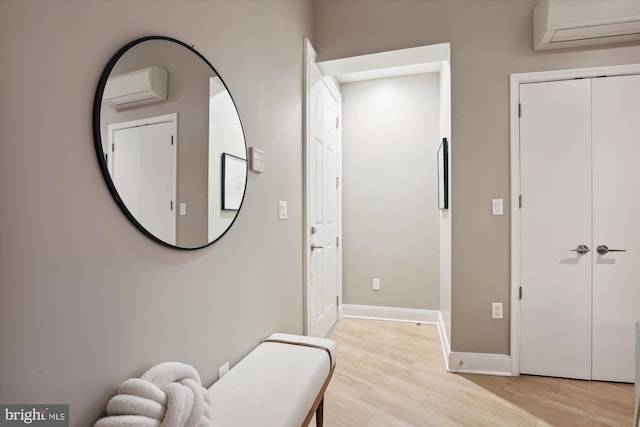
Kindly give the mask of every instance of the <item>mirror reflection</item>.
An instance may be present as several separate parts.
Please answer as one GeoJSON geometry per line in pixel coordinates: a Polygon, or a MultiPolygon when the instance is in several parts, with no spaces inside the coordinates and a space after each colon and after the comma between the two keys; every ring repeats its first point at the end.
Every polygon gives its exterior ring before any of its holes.
{"type": "Polygon", "coordinates": [[[127,217],[142,231],[154,240],[169,246],[185,249],[195,249],[211,244],[223,235],[233,223],[241,206],[245,191],[247,174],[246,147],[242,126],[233,100],[223,81],[207,60],[190,47],[176,40],[158,36],[136,40],[120,50],[108,64],[100,80],[94,105],[94,135],[99,162],[106,181],[115,199],[127,217]]]}

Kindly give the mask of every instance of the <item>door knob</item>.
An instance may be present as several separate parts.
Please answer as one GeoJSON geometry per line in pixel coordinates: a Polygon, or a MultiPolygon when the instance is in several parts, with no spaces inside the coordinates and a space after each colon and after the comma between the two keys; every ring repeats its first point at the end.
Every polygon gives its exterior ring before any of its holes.
{"type": "Polygon", "coordinates": [[[323,247],[324,246],[320,246],[313,244],[311,244],[311,249],[312,251],[316,249],[322,249],[323,247]]]}
{"type": "Polygon", "coordinates": [[[609,252],[626,252],[626,250],[616,249],[610,249],[605,245],[599,245],[597,248],[597,252],[602,255],[606,255],[609,252]]]}
{"type": "Polygon", "coordinates": [[[577,249],[571,249],[571,251],[574,251],[581,255],[587,254],[590,250],[587,245],[579,245],[575,248],[577,249]]]}

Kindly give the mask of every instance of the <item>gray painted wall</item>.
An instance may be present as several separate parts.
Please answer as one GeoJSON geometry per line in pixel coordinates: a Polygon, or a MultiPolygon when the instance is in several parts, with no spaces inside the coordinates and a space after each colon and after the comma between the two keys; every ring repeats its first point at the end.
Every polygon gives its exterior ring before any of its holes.
{"type": "Polygon", "coordinates": [[[119,384],[162,361],[177,360],[194,365],[208,386],[217,378],[218,367],[228,360],[233,364],[273,331],[303,333],[302,206],[302,38],[312,32],[311,2],[297,0],[241,1],[61,1],[0,0],[0,249],[0,403],[70,403],[71,426],[88,426],[99,417],[119,384]],[[268,161],[266,174],[250,174],[245,203],[233,228],[214,246],[198,251],[176,251],[154,243],[135,229],[118,209],[102,179],[93,146],[91,119],[93,98],[101,71],[113,53],[127,42],[150,33],[171,36],[193,45],[213,63],[228,85],[240,111],[249,144],[264,149],[268,161]],[[277,221],[277,200],[289,201],[289,220],[277,221]]]}
{"type": "Polygon", "coordinates": [[[302,160],[301,139],[302,37],[315,29],[313,41],[321,60],[450,41],[452,45],[452,111],[453,203],[456,208],[453,225],[452,347],[457,351],[508,353],[509,218],[490,216],[490,198],[504,197],[509,212],[508,73],[640,62],[640,45],[625,45],[539,52],[531,51],[531,12],[536,0],[432,0],[428,1],[302,0],[132,1],[128,2],[0,0],[0,303],[0,402],[70,402],[72,426],[87,426],[97,418],[120,382],[161,361],[178,360],[195,365],[208,385],[217,377],[217,368],[229,359],[233,364],[272,331],[302,333],[302,160]],[[91,108],[98,77],[113,52],[132,39],[151,34],[163,34],[191,43],[213,63],[229,87],[238,106],[249,144],[266,150],[267,173],[249,176],[246,201],[233,229],[215,246],[195,252],[180,252],[159,246],[139,233],[119,211],[102,180],[92,145],[91,108]],[[505,301],[505,320],[490,320],[490,301],[505,301]],[[277,200],[289,201],[289,221],[277,221],[277,200]]]}
{"type": "Polygon", "coordinates": [[[430,73],[341,84],[343,108],[343,299],[345,304],[350,304],[438,310],[439,306],[439,211],[437,207],[437,180],[436,155],[439,139],[439,73],[430,73]],[[381,279],[381,291],[372,290],[373,277],[381,279]]]}
{"type": "Polygon", "coordinates": [[[432,0],[426,1],[404,0],[320,0],[315,3],[315,45],[319,61],[451,41],[452,129],[451,140],[453,203],[456,212],[452,217],[452,297],[451,304],[452,350],[460,351],[509,354],[510,242],[508,215],[491,216],[491,198],[505,198],[505,213],[510,211],[509,190],[509,74],[514,73],[635,63],[640,62],[640,44],[628,44],[534,52],[532,48],[532,12],[537,0],[432,0]],[[503,301],[505,318],[501,320],[491,319],[491,301],[503,301]]]}

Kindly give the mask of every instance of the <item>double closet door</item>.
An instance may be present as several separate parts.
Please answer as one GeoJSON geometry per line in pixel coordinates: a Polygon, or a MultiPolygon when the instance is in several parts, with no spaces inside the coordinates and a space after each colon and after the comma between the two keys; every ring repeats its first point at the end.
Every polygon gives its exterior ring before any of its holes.
{"type": "Polygon", "coordinates": [[[520,373],[597,380],[632,382],[634,378],[635,323],[640,317],[640,76],[632,75],[524,84],[520,85],[521,116],[520,121],[521,244],[520,373]]]}
{"type": "Polygon", "coordinates": [[[176,198],[177,172],[176,164],[177,154],[175,141],[177,118],[174,114],[152,118],[113,124],[109,126],[109,140],[111,149],[108,158],[108,164],[110,175],[120,198],[136,221],[157,238],[169,244],[176,245],[176,211],[174,207],[176,198]]]}

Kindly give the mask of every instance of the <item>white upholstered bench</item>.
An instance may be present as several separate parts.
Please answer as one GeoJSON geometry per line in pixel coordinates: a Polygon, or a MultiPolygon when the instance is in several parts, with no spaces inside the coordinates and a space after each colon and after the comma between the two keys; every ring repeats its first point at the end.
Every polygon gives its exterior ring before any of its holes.
{"type": "Polygon", "coordinates": [[[317,426],[322,426],[324,394],[335,368],[336,354],[336,342],[327,339],[277,333],[272,335],[257,347],[207,390],[211,399],[212,426],[217,427],[265,427],[308,426],[315,412],[317,426]]]}

